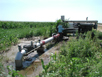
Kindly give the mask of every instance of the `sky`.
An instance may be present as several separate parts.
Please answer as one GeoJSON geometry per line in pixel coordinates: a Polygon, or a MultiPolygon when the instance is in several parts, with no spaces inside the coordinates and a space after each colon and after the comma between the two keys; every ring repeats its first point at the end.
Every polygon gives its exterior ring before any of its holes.
{"type": "Polygon", "coordinates": [[[63,15],[65,16],[65,19],[74,20],[86,20],[86,17],[88,17],[88,20],[98,20],[99,23],[102,23],[102,0],[0,0],[0,20],[3,21],[27,21],[44,22],[54,22],[62,17],[60,16],[63,15]]]}

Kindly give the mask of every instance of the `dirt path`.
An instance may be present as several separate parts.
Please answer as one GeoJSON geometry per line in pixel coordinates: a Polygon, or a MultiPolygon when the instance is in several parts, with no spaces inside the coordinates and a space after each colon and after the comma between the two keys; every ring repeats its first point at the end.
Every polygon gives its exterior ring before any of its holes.
{"type": "MultiPolygon", "coordinates": [[[[45,65],[49,63],[50,59],[50,56],[51,54],[56,52],[57,53],[58,53],[61,46],[63,42],[61,42],[56,46],[55,46],[48,50],[40,56],[39,57],[36,51],[28,55],[28,57],[29,55],[32,60],[33,61],[25,61],[25,63],[23,63],[24,67],[28,67],[24,69],[19,72],[19,74],[26,75],[24,76],[31,77],[35,77],[36,75],[40,75],[39,74],[43,69],[41,63],[41,59],[45,60],[44,61],[44,63],[45,65]]],[[[16,45],[11,47],[9,51],[3,54],[5,57],[4,62],[5,66],[4,64],[5,68],[7,65],[12,65],[15,70],[15,58],[18,51],[18,45],[22,45],[21,46],[25,45],[29,45],[32,40],[33,42],[38,40],[42,37],[34,37],[32,38],[27,39],[25,38],[18,41],[20,42],[16,45]]]]}

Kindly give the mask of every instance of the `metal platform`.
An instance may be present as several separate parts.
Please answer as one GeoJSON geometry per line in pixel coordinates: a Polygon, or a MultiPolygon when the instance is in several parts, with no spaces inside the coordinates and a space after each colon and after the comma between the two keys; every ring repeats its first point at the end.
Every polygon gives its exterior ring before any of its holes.
{"type": "Polygon", "coordinates": [[[67,20],[63,21],[66,22],[67,24],[67,22],[80,23],[96,23],[97,25],[98,21],[96,20],[73,20],[65,21],[67,20]]]}

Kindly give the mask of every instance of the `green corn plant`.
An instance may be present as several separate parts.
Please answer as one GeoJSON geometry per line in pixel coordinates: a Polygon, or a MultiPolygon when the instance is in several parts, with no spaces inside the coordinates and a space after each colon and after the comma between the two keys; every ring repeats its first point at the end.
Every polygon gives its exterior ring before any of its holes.
{"type": "Polygon", "coordinates": [[[7,77],[25,77],[22,75],[17,73],[20,72],[15,70],[14,70],[12,66],[10,64],[8,67],[7,65],[8,73],[7,77]]]}
{"type": "Polygon", "coordinates": [[[41,59],[42,66],[46,74],[47,74],[47,70],[48,70],[50,66],[50,62],[46,65],[44,65],[44,61],[41,59]]]}

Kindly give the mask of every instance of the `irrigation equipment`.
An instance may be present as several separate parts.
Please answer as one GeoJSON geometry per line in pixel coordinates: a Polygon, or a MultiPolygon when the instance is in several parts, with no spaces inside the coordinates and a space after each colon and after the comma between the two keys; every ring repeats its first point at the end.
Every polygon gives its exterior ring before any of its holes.
{"type": "Polygon", "coordinates": [[[18,47],[19,51],[16,56],[15,59],[15,68],[18,69],[20,68],[20,70],[23,66],[22,62],[24,61],[22,60],[24,56],[33,52],[36,50],[38,53],[40,52],[44,53],[44,49],[43,45],[44,45],[49,42],[55,40],[59,41],[63,39],[63,36],[67,35],[67,33],[76,33],[77,30],[79,33],[83,33],[87,31],[92,30],[92,28],[97,29],[97,22],[99,21],[87,21],[89,20],[83,21],[65,21],[63,17],[62,20],[63,18],[62,22],[66,23],[71,22],[73,22],[73,24],[71,23],[73,27],[69,28],[64,28],[62,24],[61,26],[61,24],[57,26],[57,32],[58,30],[57,34],[53,34],[52,37],[50,37],[46,39],[41,41],[40,39],[37,43],[33,43],[32,40],[30,45],[24,45],[23,48],[19,45],[18,47]]]}
{"type": "Polygon", "coordinates": [[[32,40],[30,45],[24,45],[23,48],[19,45],[18,47],[19,51],[16,56],[15,61],[15,65],[16,69],[22,68],[23,64],[22,63],[23,61],[22,60],[25,55],[29,54],[34,51],[37,50],[38,53],[41,52],[43,53],[44,51],[43,45],[53,40],[55,40],[59,38],[60,36],[60,34],[55,34],[57,35],[53,35],[53,36],[41,41],[39,39],[39,42],[33,44],[32,40]]]}

